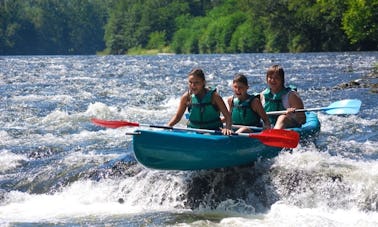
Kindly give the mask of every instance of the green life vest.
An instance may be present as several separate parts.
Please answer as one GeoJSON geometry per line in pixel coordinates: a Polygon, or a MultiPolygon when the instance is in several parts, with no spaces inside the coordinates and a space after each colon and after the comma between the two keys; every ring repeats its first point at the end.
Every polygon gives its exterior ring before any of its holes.
{"type": "Polygon", "coordinates": [[[189,115],[188,127],[194,128],[209,129],[216,130],[223,126],[222,122],[221,122],[219,110],[212,104],[212,96],[216,89],[209,88],[209,90],[201,100],[196,95],[192,94],[191,97],[191,102],[188,107],[189,115]]]}
{"type": "Polygon", "coordinates": [[[241,101],[236,97],[233,98],[231,111],[232,121],[233,124],[241,125],[256,126],[261,126],[260,117],[251,107],[251,102],[256,98],[258,98],[258,95],[254,94],[255,95],[248,95],[247,99],[243,101],[241,101]]]}
{"type": "MultiPolygon", "coordinates": [[[[288,86],[290,87],[286,87],[276,94],[273,94],[269,88],[267,88],[262,92],[265,101],[263,107],[266,112],[275,111],[285,110],[286,109],[283,104],[283,99],[282,101],[283,96],[287,94],[292,91],[296,91],[296,88],[293,86],[288,86]]],[[[278,115],[270,115],[269,118],[271,123],[273,124],[277,121],[278,115]]]]}

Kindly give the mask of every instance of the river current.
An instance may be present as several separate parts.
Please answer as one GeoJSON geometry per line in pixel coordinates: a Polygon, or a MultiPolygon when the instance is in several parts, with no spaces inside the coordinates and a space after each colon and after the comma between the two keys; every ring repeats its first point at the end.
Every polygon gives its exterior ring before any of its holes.
{"type": "MultiPolygon", "coordinates": [[[[376,86],[378,78],[371,71],[377,63],[378,52],[345,52],[339,53],[196,55],[121,56],[0,56],[0,226],[29,226],[33,225],[54,226],[378,226],[378,124],[377,115],[378,95],[376,86]],[[321,123],[321,131],[316,138],[302,143],[290,152],[281,152],[279,156],[268,160],[261,160],[248,166],[211,170],[189,171],[162,171],[145,168],[134,159],[131,136],[125,135],[137,128],[106,129],[93,125],[90,121],[91,117],[132,121],[149,124],[166,124],[175,112],[180,98],[187,88],[187,73],[193,68],[198,67],[204,70],[208,85],[217,87],[219,93],[225,98],[232,95],[231,84],[234,74],[240,72],[248,76],[251,92],[261,92],[265,87],[265,71],[272,64],[280,64],[285,68],[286,84],[295,85],[305,104],[305,108],[326,107],[333,102],[345,99],[358,99],[362,101],[360,112],[355,115],[329,115],[322,111],[317,112],[321,123]]],[[[184,118],[177,126],[185,126],[184,118]]]]}

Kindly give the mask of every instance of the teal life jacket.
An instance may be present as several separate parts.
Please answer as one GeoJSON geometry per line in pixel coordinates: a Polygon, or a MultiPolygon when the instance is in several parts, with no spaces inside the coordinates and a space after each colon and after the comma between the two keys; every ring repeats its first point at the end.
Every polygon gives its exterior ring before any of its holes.
{"type": "Polygon", "coordinates": [[[259,115],[251,108],[251,103],[254,99],[259,97],[258,93],[253,95],[248,95],[247,99],[243,101],[241,101],[236,97],[235,96],[232,100],[231,115],[233,124],[241,125],[256,126],[261,126],[261,119],[259,115]]]}
{"type": "Polygon", "coordinates": [[[201,100],[196,95],[192,94],[191,97],[191,102],[188,106],[189,116],[188,127],[192,128],[196,128],[207,129],[217,130],[223,126],[220,117],[220,113],[218,109],[212,104],[212,96],[216,89],[209,88],[209,90],[201,100]]]}
{"type": "MultiPolygon", "coordinates": [[[[273,94],[269,88],[267,88],[262,92],[265,101],[263,106],[265,111],[267,112],[274,111],[286,110],[287,109],[283,106],[283,102],[282,97],[292,91],[297,91],[296,87],[292,86],[288,86],[290,87],[286,87],[276,94],[273,94]]],[[[269,118],[271,123],[274,124],[276,123],[278,116],[279,115],[270,115],[269,118]]]]}

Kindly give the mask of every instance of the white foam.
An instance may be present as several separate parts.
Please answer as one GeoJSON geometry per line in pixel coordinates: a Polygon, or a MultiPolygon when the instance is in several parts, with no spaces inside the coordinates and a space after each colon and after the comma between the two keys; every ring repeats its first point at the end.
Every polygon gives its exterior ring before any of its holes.
{"type": "Polygon", "coordinates": [[[173,226],[217,226],[221,227],[232,226],[243,226],[247,227],[252,226],[262,227],[271,226],[289,227],[296,226],[310,227],[325,226],[356,227],[354,226],[369,227],[378,226],[378,213],[374,212],[364,212],[357,210],[345,210],[341,209],[333,210],[318,208],[302,208],[281,203],[275,203],[266,214],[249,215],[235,216],[231,213],[212,214],[216,217],[229,216],[234,216],[232,217],[228,217],[222,218],[219,224],[208,220],[204,220],[196,221],[190,224],[183,223],[179,223],[173,226]]]}
{"type": "Polygon", "coordinates": [[[107,184],[103,182],[101,184],[87,181],[85,182],[77,182],[66,188],[62,192],[51,195],[44,194],[40,195],[32,195],[25,193],[15,191],[11,192],[6,195],[8,203],[0,207],[0,220],[4,220],[10,222],[38,222],[46,220],[53,222],[59,220],[71,219],[95,215],[99,217],[111,214],[127,214],[141,211],[134,207],[128,207],[121,204],[116,200],[112,200],[111,194],[113,193],[114,187],[111,183],[107,184]]]}
{"type": "Polygon", "coordinates": [[[19,162],[27,160],[27,157],[23,155],[15,154],[9,151],[5,150],[0,150],[0,173],[16,168],[22,164],[19,162]]]}
{"type": "MultiPolygon", "coordinates": [[[[77,218],[93,216],[97,218],[116,215],[121,215],[128,216],[132,214],[161,211],[178,211],[177,206],[184,202],[170,199],[170,197],[179,196],[181,189],[185,184],[180,176],[166,176],[165,172],[143,170],[136,176],[124,179],[110,180],[104,180],[97,182],[85,180],[75,182],[71,185],[64,188],[63,191],[52,194],[31,194],[15,191],[10,192],[5,195],[4,203],[0,208],[0,221],[15,222],[38,222],[45,221],[52,222],[60,220],[71,220],[77,218]],[[123,202],[119,202],[121,198],[123,202]]],[[[70,161],[70,157],[65,161],[70,161]]],[[[73,162],[78,162],[78,158],[73,162]]]]}
{"type": "Polygon", "coordinates": [[[103,103],[99,102],[96,102],[94,103],[89,104],[87,111],[84,113],[88,116],[95,116],[99,118],[108,118],[118,112],[116,107],[110,107],[107,105],[103,103]]]}

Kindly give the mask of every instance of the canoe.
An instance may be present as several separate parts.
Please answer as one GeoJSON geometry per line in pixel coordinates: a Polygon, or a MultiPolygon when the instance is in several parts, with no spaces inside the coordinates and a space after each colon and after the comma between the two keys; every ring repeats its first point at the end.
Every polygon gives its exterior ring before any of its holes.
{"type": "MultiPolygon", "coordinates": [[[[140,129],[133,132],[133,146],[134,154],[138,162],[148,168],[163,170],[195,170],[231,167],[243,165],[251,163],[261,158],[272,158],[278,155],[283,149],[278,147],[266,146],[257,139],[239,136],[227,136],[209,133],[207,134],[193,132],[174,130],[154,130],[140,129]]],[[[290,128],[301,134],[301,141],[310,136],[316,135],[320,130],[320,123],[317,116],[314,112],[306,112],[307,122],[300,128],[290,128]]]]}
{"type": "Polygon", "coordinates": [[[311,137],[313,137],[317,135],[320,131],[321,126],[317,114],[314,112],[305,112],[306,116],[306,123],[304,124],[299,128],[290,128],[290,130],[293,130],[299,133],[301,137],[302,140],[305,140],[311,137]]]}

